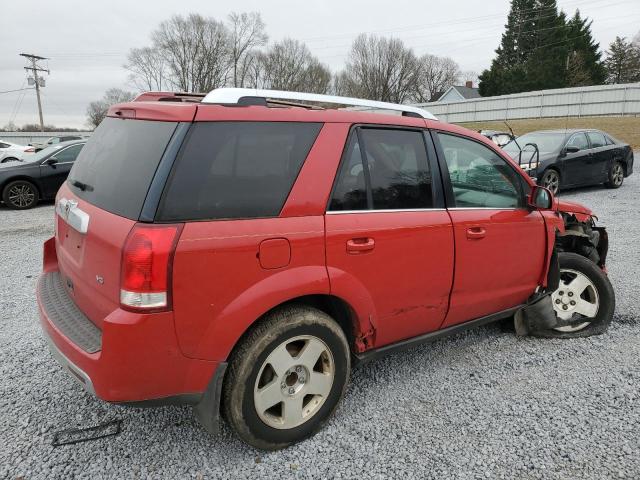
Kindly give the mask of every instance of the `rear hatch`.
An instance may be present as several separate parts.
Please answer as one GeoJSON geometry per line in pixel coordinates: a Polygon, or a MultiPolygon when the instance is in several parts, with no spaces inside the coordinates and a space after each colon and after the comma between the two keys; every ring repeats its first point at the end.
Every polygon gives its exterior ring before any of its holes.
{"type": "Polygon", "coordinates": [[[139,218],[148,191],[163,154],[177,126],[177,122],[106,118],[95,131],[79,155],[70,173],[67,181],[58,192],[56,200],[56,246],[60,271],[69,293],[77,305],[95,325],[101,327],[104,318],[120,306],[120,270],[122,250],[128,234],[139,218]]]}

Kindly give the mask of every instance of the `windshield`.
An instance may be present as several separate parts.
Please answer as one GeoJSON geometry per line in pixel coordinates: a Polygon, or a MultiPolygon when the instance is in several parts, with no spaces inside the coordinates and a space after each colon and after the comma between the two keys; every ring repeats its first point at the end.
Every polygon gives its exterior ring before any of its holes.
{"type": "MultiPolygon", "coordinates": [[[[503,150],[513,158],[517,157],[520,151],[520,147],[524,149],[525,145],[531,143],[537,145],[540,154],[559,152],[563,145],[566,137],[565,133],[532,132],[527,134],[517,137],[516,141],[512,141],[503,147],[503,150]]],[[[532,147],[528,147],[528,150],[532,147]]]]}

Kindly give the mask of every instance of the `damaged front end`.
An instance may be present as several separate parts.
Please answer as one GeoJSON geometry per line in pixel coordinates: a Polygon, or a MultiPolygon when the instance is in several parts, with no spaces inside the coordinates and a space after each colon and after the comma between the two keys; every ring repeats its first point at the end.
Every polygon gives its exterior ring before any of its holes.
{"type": "Polygon", "coordinates": [[[564,252],[574,253],[586,258],[598,266],[606,275],[606,261],[609,245],[607,232],[605,227],[595,225],[597,218],[587,208],[580,205],[567,202],[558,202],[557,209],[563,220],[564,230],[556,233],[555,244],[549,267],[545,288],[540,288],[528,301],[526,305],[516,312],[514,319],[516,335],[528,335],[547,336],[544,332],[563,327],[573,327],[585,322],[582,318],[563,320],[556,315],[551,296],[560,287],[560,269],[558,259],[558,254],[564,252]]]}

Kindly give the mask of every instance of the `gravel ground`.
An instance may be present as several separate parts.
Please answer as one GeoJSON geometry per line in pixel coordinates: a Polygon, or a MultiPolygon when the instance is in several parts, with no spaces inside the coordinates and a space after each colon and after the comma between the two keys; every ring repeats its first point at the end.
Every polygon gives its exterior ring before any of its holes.
{"type": "Polygon", "coordinates": [[[52,232],[53,207],[49,204],[23,213],[0,208],[0,237],[3,247],[0,269],[1,315],[0,322],[0,478],[290,478],[400,478],[640,478],[640,369],[640,313],[636,294],[640,281],[640,223],[635,213],[640,199],[640,173],[636,173],[617,191],[597,188],[572,191],[562,196],[592,206],[610,232],[609,272],[617,294],[617,310],[613,327],[603,336],[568,341],[519,338],[492,325],[373,362],[354,371],[345,401],[323,431],[311,439],[281,452],[265,453],[251,449],[237,440],[226,426],[218,437],[210,436],[193,421],[190,408],[133,409],[109,405],[89,396],[59,368],[50,356],[40,334],[34,297],[35,281],[41,267],[41,244],[52,232]],[[55,430],[88,426],[118,418],[123,420],[123,432],[118,436],[54,449],[50,443],[55,430]]]}

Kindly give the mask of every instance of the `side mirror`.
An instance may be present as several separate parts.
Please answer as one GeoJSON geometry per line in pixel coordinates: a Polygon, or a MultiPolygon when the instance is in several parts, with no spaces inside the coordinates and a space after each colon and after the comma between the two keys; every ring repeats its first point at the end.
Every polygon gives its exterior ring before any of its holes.
{"type": "Polygon", "coordinates": [[[532,187],[531,193],[529,197],[529,206],[535,209],[540,210],[548,210],[552,209],[553,205],[553,195],[550,190],[545,187],[538,185],[532,187]]]}
{"type": "Polygon", "coordinates": [[[575,153],[581,150],[580,149],[580,148],[576,146],[572,145],[565,147],[565,153],[575,153]]]}
{"type": "Polygon", "coordinates": [[[58,163],[58,162],[57,158],[53,157],[51,157],[44,161],[45,165],[53,166],[58,163]]]}

